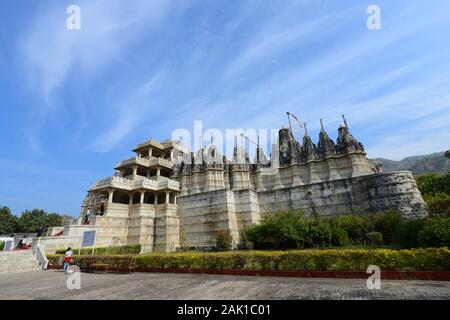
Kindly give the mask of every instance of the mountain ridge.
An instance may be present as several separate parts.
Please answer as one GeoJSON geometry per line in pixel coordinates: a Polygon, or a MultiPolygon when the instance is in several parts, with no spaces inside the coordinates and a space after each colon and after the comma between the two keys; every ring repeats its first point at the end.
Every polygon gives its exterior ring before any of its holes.
{"type": "Polygon", "coordinates": [[[389,172],[405,170],[411,171],[415,176],[431,172],[435,172],[441,175],[447,174],[450,170],[450,159],[445,157],[445,151],[430,154],[407,157],[401,160],[392,160],[384,158],[380,158],[370,159],[373,161],[379,162],[383,164],[383,172],[389,172]]]}

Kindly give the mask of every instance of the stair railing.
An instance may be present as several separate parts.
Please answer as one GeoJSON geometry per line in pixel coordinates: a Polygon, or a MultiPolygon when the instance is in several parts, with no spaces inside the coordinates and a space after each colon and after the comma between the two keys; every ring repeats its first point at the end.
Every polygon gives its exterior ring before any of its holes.
{"type": "Polygon", "coordinates": [[[49,260],[47,259],[44,246],[38,243],[38,241],[34,241],[37,243],[34,245],[33,246],[33,254],[37,259],[42,269],[46,270],[48,266],[49,260]]]}

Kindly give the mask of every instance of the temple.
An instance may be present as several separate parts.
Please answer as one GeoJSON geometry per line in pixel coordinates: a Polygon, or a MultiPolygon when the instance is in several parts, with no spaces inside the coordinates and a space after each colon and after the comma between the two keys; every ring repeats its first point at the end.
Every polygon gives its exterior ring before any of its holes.
{"type": "Polygon", "coordinates": [[[382,173],[381,165],[372,163],[366,156],[363,145],[353,137],[344,118],[344,122],[340,125],[336,142],[330,139],[322,124],[317,145],[313,141],[306,130],[301,144],[295,139],[290,128],[279,129],[278,142],[272,146],[272,154],[268,160],[258,144],[255,161],[251,161],[245,149],[235,143],[232,159],[228,159],[219,153],[213,143],[195,153],[191,153],[177,141],[168,140],[160,143],[152,139],[136,146],[133,150],[135,156],[116,164],[114,175],[100,180],[91,186],[82,204],[80,217],[77,224],[51,229],[48,236],[40,239],[49,252],[69,246],[78,247],[82,233],[89,230],[97,230],[96,247],[140,244],[143,252],[173,252],[180,248],[180,238],[192,248],[210,248],[216,246],[216,235],[219,230],[229,230],[233,239],[233,247],[239,247],[240,233],[246,226],[259,223],[262,218],[279,210],[304,210],[306,216],[330,216],[353,213],[372,213],[392,208],[409,219],[427,216],[427,209],[411,173],[407,171],[382,173]],[[89,225],[83,224],[88,207],[92,212],[89,225]]]}

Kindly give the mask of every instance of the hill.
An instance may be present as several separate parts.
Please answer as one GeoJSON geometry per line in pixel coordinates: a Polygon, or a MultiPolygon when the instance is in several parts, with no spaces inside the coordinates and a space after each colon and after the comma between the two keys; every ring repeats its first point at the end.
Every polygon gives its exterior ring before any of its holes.
{"type": "Polygon", "coordinates": [[[419,175],[430,172],[435,172],[442,175],[447,174],[450,170],[450,159],[446,158],[443,152],[434,153],[426,155],[414,156],[405,158],[402,160],[398,161],[381,158],[372,159],[373,161],[377,161],[383,163],[383,172],[390,172],[402,170],[407,170],[411,171],[415,175],[419,175]]]}

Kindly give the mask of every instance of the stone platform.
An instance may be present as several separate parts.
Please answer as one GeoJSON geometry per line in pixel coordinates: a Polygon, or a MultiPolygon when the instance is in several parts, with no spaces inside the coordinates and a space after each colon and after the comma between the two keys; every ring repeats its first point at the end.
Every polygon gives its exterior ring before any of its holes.
{"type": "Polygon", "coordinates": [[[321,299],[382,300],[411,299],[422,300],[433,299],[450,300],[450,282],[430,281],[414,281],[382,280],[381,290],[368,290],[364,279],[317,279],[295,278],[205,275],[177,274],[140,273],[128,274],[93,274],[81,273],[81,290],[68,290],[66,286],[67,275],[58,270],[48,270],[4,275],[0,274],[0,299],[40,299],[87,300],[104,299],[108,300],[125,299],[143,299],[147,300],[166,299],[174,300],[189,299],[197,300],[204,299],[234,300],[241,299],[321,299]]]}

